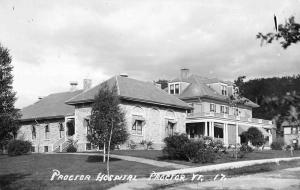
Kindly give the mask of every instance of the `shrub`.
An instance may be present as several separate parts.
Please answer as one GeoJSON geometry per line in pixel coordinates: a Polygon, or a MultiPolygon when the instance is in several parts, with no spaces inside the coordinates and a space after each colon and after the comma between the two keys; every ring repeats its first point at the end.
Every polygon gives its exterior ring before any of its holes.
{"type": "Polygon", "coordinates": [[[139,143],[143,146],[144,146],[144,149],[147,150],[152,149],[153,142],[151,140],[149,141],[143,140],[139,143]]]}
{"type": "Polygon", "coordinates": [[[255,150],[253,148],[246,144],[242,144],[240,148],[239,149],[240,151],[245,152],[252,152],[255,150]]]}
{"type": "Polygon", "coordinates": [[[68,152],[77,152],[77,148],[75,146],[71,145],[69,145],[66,150],[68,152]]]}
{"type": "Polygon", "coordinates": [[[75,141],[71,139],[69,139],[68,142],[69,143],[66,149],[66,152],[77,152],[77,141],[75,141]]]}
{"type": "Polygon", "coordinates": [[[202,163],[213,162],[216,160],[218,153],[213,145],[212,147],[210,143],[214,141],[209,142],[208,140],[200,139],[198,140],[192,141],[190,142],[185,144],[184,149],[184,153],[186,158],[190,161],[197,163],[201,162],[202,163]]]}
{"type": "Polygon", "coordinates": [[[128,144],[129,149],[131,150],[135,150],[137,146],[137,145],[134,141],[130,140],[128,144]]]}
{"type": "Polygon", "coordinates": [[[11,156],[16,156],[26,154],[30,152],[32,145],[32,143],[28,141],[18,140],[13,140],[8,143],[8,155],[11,156]]]}
{"type": "Polygon", "coordinates": [[[190,142],[190,141],[186,135],[187,134],[180,134],[176,133],[172,136],[166,137],[164,140],[166,146],[163,149],[163,153],[167,154],[167,156],[171,159],[187,159],[184,152],[184,148],[186,144],[190,142]]]}
{"type": "Polygon", "coordinates": [[[282,150],[284,146],[284,142],[283,138],[276,138],[271,144],[271,149],[276,150],[282,150]]]}
{"type": "Polygon", "coordinates": [[[247,154],[254,151],[254,149],[247,144],[243,144],[238,148],[238,152],[237,153],[239,158],[242,158],[246,156],[246,154],[247,154]]]}

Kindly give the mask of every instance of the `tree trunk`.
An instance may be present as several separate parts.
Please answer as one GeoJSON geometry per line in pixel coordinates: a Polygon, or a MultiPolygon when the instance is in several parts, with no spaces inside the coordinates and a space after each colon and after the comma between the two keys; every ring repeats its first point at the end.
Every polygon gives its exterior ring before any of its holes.
{"type": "Polygon", "coordinates": [[[112,125],[111,129],[110,134],[108,145],[108,152],[107,167],[107,175],[109,175],[109,171],[110,171],[109,167],[110,153],[110,147],[112,135],[113,127],[113,122],[112,120],[112,125]]]}
{"type": "Polygon", "coordinates": [[[103,163],[107,162],[106,161],[106,148],[105,143],[104,141],[103,152],[103,163]]]}

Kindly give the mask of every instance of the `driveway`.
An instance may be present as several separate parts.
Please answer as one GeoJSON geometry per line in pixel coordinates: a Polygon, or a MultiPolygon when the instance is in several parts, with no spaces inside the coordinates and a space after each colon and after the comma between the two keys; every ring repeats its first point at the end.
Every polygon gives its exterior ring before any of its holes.
{"type": "Polygon", "coordinates": [[[223,181],[216,181],[196,183],[184,184],[173,187],[167,188],[169,190],[199,190],[220,190],[218,189],[235,190],[237,189],[242,190],[283,190],[296,190],[300,189],[300,167],[295,168],[291,168],[262,173],[232,178],[229,178],[223,181]]]}

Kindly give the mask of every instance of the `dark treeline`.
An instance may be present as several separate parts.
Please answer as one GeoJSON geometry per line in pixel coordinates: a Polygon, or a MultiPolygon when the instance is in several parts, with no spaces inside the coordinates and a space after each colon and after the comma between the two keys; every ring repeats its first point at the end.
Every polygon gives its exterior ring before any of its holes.
{"type": "Polygon", "coordinates": [[[271,120],[281,115],[286,115],[289,111],[291,105],[298,101],[296,97],[300,94],[300,75],[293,76],[278,77],[268,78],[264,78],[252,79],[248,81],[244,82],[245,77],[239,77],[234,83],[239,87],[241,95],[245,96],[252,101],[259,105],[261,107],[253,109],[253,117],[271,120]],[[292,102],[287,103],[289,98],[293,98],[292,102]]]}

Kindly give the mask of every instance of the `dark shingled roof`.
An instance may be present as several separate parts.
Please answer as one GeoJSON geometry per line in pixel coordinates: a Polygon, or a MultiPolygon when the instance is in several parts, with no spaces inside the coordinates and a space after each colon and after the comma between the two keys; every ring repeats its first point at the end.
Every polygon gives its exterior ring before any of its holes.
{"type": "Polygon", "coordinates": [[[74,114],[74,106],[72,106],[65,104],[65,101],[77,95],[82,92],[82,90],[72,91],[51,94],[47,96],[35,103],[22,109],[21,111],[22,115],[21,120],[25,120],[44,119],[59,118],[74,114]]]}
{"type": "MultiPolygon", "coordinates": [[[[216,78],[208,79],[210,78],[203,77],[196,75],[192,75],[187,78],[188,79],[183,80],[183,82],[186,82],[191,84],[178,96],[179,98],[184,100],[185,99],[199,97],[203,97],[215,99],[223,101],[228,101],[228,97],[227,96],[223,96],[217,93],[214,89],[210,88],[207,84],[218,83],[218,82],[223,83],[230,85],[234,84],[228,81],[223,81],[216,78]]],[[[246,103],[244,105],[252,107],[259,107],[258,105],[251,101],[247,99],[246,103]]],[[[176,79],[171,82],[178,82],[181,80],[177,79],[176,79]]],[[[247,98],[242,98],[245,99],[247,98]]]]}
{"type": "Polygon", "coordinates": [[[98,85],[93,88],[78,95],[66,101],[66,103],[72,105],[80,103],[93,102],[95,96],[99,91],[99,90],[104,83],[107,83],[110,88],[116,84],[118,90],[118,94],[121,99],[123,99],[160,105],[188,109],[192,108],[188,104],[177,98],[160,89],[150,82],[145,82],[126,77],[119,76],[115,76],[98,85]]]}

